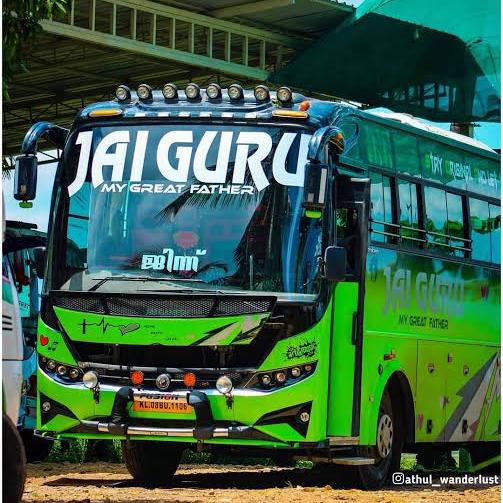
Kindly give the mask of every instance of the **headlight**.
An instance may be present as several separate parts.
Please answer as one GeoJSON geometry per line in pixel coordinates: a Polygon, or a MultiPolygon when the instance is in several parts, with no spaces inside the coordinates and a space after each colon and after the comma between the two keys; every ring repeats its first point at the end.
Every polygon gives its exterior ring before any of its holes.
{"type": "Polygon", "coordinates": [[[54,371],[56,367],[56,362],[52,360],[49,360],[46,365],[46,368],[50,371],[54,371]]]}
{"type": "Polygon", "coordinates": [[[228,95],[231,100],[235,101],[243,99],[243,91],[242,87],[238,84],[233,84],[229,86],[228,91],[228,95]]]}
{"type": "Polygon", "coordinates": [[[277,383],[281,384],[285,383],[287,378],[286,373],[287,372],[281,371],[280,371],[275,374],[275,379],[277,383]]]}
{"type": "Polygon", "coordinates": [[[142,100],[148,100],[152,99],[152,90],[150,86],[146,84],[140,84],[137,89],[137,93],[138,97],[142,100]]]}
{"type": "Polygon", "coordinates": [[[59,365],[57,369],[57,374],[60,376],[64,376],[67,372],[67,367],[63,365],[59,365]]]}
{"type": "Polygon", "coordinates": [[[162,90],[162,93],[165,99],[173,99],[177,97],[178,96],[178,92],[176,84],[168,83],[166,84],[165,84],[162,90]]]}
{"type": "Polygon", "coordinates": [[[300,376],[301,374],[301,369],[298,367],[293,367],[291,370],[291,374],[293,378],[296,378],[300,376]]]}
{"type": "Polygon", "coordinates": [[[269,100],[270,95],[269,93],[269,89],[264,85],[259,85],[255,87],[254,93],[255,99],[260,102],[269,100]]]}
{"type": "Polygon", "coordinates": [[[216,99],[221,98],[222,92],[221,94],[221,89],[219,85],[215,83],[212,83],[207,86],[206,93],[209,99],[216,99]]]}
{"type": "Polygon", "coordinates": [[[115,95],[118,101],[126,101],[131,99],[131,94],[130,90],[127,86],[123,85],[119,85],[116,90],[115,95]]]}
{"type": "Polygon", "coordinates": [[[95,389],[98,384],[99,380],[98,378],[98,374],[94,371],[87,371],[83,376],[83,382],[84,386],[90,389],[95,389]]]}
{"type": "Polygon", "coordinates": [[[71,370],[70,368],[69,374],[68,372],[70,378],[75,379],[77,379],[79,375],[79,373],[78,369],[74,368],[72,368],[71,370]]]}
{"type": "Polygon", "coordinates": [[[198,85],[194,83],[190,83],[186,86],[185,91],[185,92],[187,99],[189,99],[194,100],[199,98],[200,96],[200,89],[198,85]]]}
{"type": "Polygon", "coordinates": [[[171,381],[169,374],[160,374],[156,379],[156,384],[159,389],[165,389],[169,388],[171,381]]]}
{"type": "Polygon", "coordinates": [[[292,91],[287,87],[280,87],[277,91],[277,97],[278,99],[282,104],[291,102],[292,98],[292,91]]]}
{"type": "Polygon", "coordinates": [[[233,388],[233,384],[230,378],[229,377],[224,375],[219,377],[216,382],[216,387],[219,392],[223,394],[227,394],[231,392],[233,388]]]}

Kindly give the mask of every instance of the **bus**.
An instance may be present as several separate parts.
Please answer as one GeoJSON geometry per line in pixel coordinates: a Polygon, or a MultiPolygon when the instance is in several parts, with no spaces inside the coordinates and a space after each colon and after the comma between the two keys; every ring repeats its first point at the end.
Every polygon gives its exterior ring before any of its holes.
{"type": "Polygon", "coordinates": [[[25,202],[36,198],[37,142],[43,137],[62,149],[52,200],[38,336],[38,431],[55,438],[120,439],[126,467],[139,484],[161,484],[171,480],[185,448],[258,452],[276,457],[309,459],[367,488],[382,487],[399,468],[402,451],[417,452],[427,466],[440,450],[468,449],[474,465],[481,469],[499,461],[500,428],[500,155],[474,140],[451,133],[442,133],[409,117],[371,113],[346,103],[309,99],[284,87],[271,92],[264,84],[247,91],[236,83],[223,90],[217,83],[202,89],[192,82],[182,90],[170,82],[159,90],[142,83],[135,91],[119,85],[115,100],[89,105],[78,114],[70,130],[45,122],[36,124],[28,131],[16,164],[15,198],[25,202]]]}

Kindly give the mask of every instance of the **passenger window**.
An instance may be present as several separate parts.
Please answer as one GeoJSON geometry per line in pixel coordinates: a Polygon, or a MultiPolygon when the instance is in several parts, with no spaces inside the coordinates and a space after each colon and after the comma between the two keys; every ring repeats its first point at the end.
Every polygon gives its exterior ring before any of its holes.
{"type": "Polygon", "coordinates": [[[498,206],[490,204],[489,207],[490,227],[491,231],[490,233],[491,239],[491,261],[496,264],[501,264],[501,208],[498,206]]]}
{"type": "Polygon", "coordinates": [[[470,199],[470,210],[472,258],[475,260],[485,261],[489,262],[491,259],[491,238],[489,217],[489,203],[475,199],[470,199]]]}
{"type": "Polygon", "coordinates": [[[371,209],[370,213],[371,219],[371,240],[378,242],[385,242],[390,243],[395,242],[396,230],[393,225],[392,196],[392,188],[390,178],[376,173],[371,173],[371,209]]]}
{"type": "Polygon", "coordinates": [[[447,211],[445,191],[431,187],[425,187],[424,191],[425,197],[426,219],[426,225],[428,248],[436,250],[443,253],[447,251],[448,242],[447,235],[447,211]]]}
{"type": "Polygon", "coordinates": [[[465,257],[465,249],[466,249],[464,237],[463,210],[462,196],[450,193],[446,193],[447,199],[447,213],[448,217],[447,224],[447,232],[450,237],[450,254],[454,256],[461,257],[465,257]]]}
{"type": "Polygon", "coordinates": [[[419,247],[424,240],[423,233],[419,230],[419,219],[417,193],[417,185],[404,180],[397,179],[399,198],[399,217],[401,244],[404,247],[411,247],[415,248],[419,247]]]}

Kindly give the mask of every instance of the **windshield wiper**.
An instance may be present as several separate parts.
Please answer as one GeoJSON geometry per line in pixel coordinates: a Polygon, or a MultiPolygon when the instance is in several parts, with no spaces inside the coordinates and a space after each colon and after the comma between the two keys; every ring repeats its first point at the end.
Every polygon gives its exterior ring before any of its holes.
{"type": "Polygon", "coordinates": [[[138,276],[134,277],[130,276],[110,276],[103,278],[94,278],[92,279],[99,282],[92,286],[88,291],[92,292],[98,289],[105,283],[109,281],[154,281],[156,282],[161,281],[176,282],[178,281],[202,283],[207,283],[202,280],[189,278],[185,279],[179,278],[159,278],[147,276],[138,276]]]}

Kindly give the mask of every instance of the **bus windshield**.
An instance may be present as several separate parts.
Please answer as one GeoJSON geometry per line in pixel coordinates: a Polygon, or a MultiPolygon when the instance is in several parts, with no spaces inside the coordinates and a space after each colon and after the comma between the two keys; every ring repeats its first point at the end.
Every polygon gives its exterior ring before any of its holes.
{"type": "Polygon", "coordinates": [[[46,289],[124,291],[204,290],[270,292],[287,295],[314,298],[319,290],[318,261],[324,245],[323,220],[303,218],[302,189],[310,133],[302,129],[288,129],[271,126],[218,126],[186,124],[91,128],[75,134],[66,152],[59,179],[53,225],[64,226],[64,232],[52,233],[46,289]]]}

